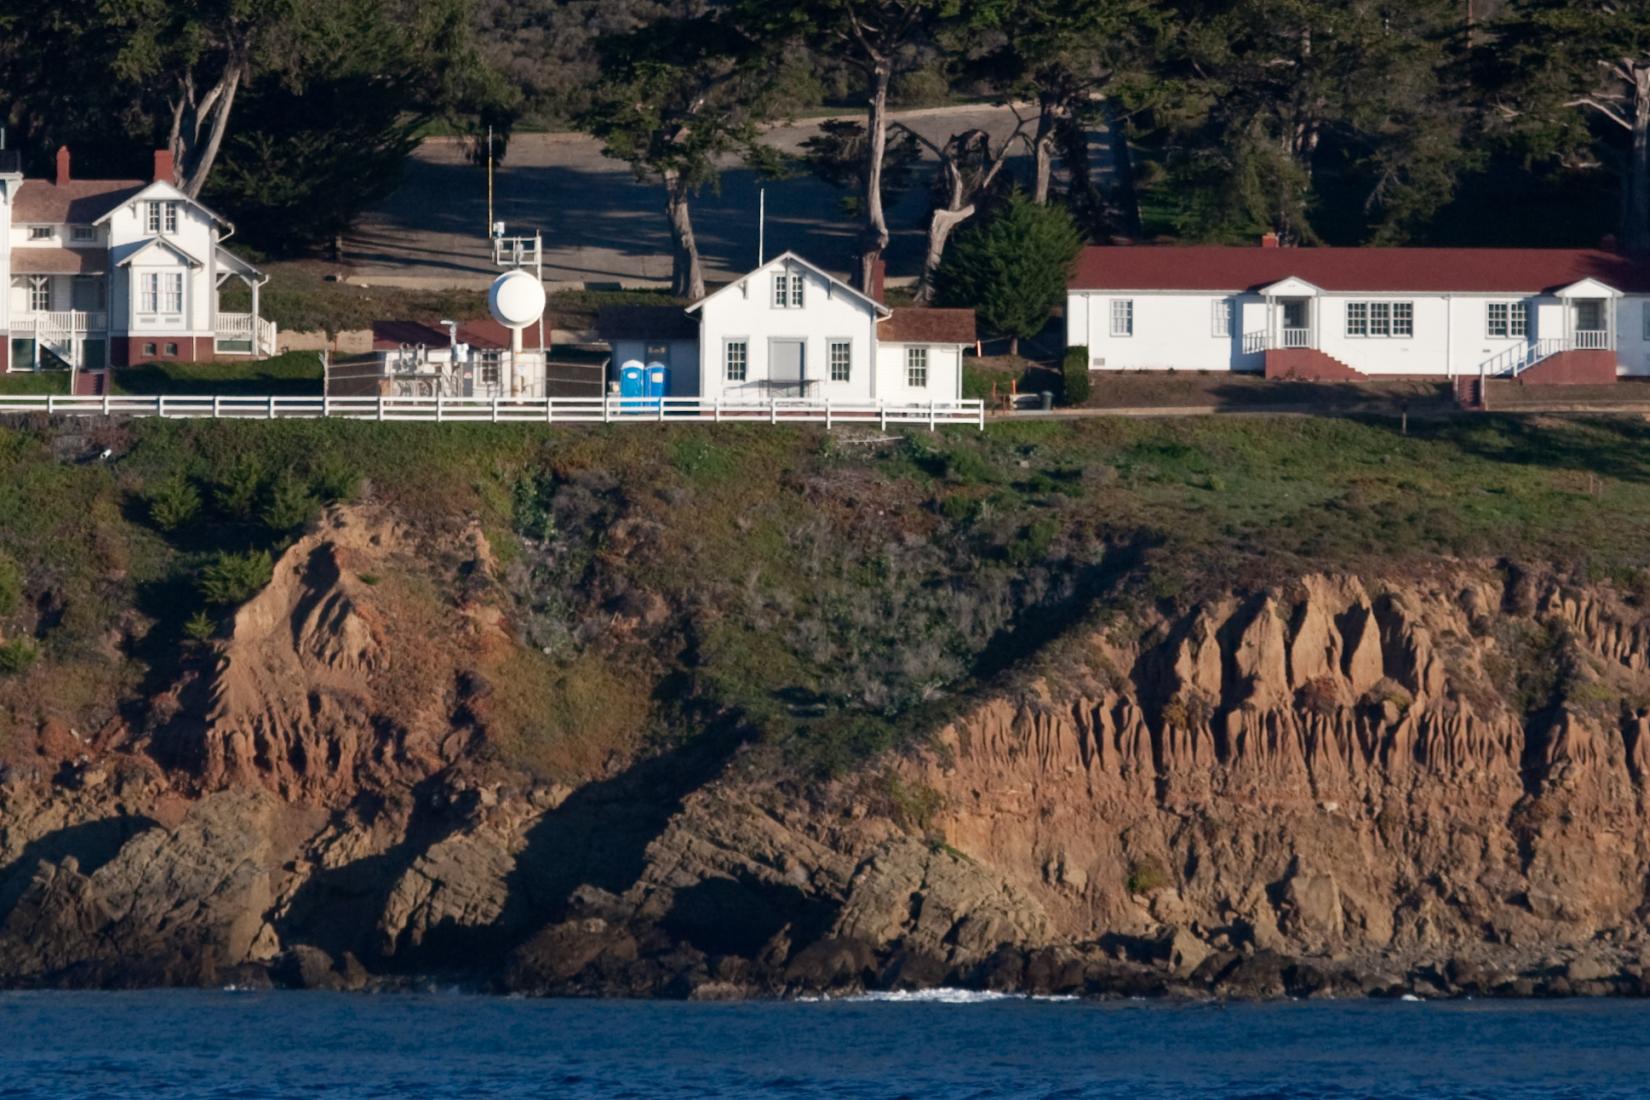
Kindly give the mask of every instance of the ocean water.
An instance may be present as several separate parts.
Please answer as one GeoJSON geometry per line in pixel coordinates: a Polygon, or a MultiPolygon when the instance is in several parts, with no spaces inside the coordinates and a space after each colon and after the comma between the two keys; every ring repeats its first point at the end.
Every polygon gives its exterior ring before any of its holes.
{"type": "Polygon", "coordinates": [[[1650,1096],[1650,1004],[1622,1002],[1295,1003],[1227,1006],[1043,1001],[947,994],[819,1002],[716,1005],[499,999],[462,995],[342,995],[250,992],[32,993],[0,994],[0,1098],[270,1098],[533,1097],[1130,1098],[1232,1097],[1253,1098],[1608,1098],[1650,1096]]]}

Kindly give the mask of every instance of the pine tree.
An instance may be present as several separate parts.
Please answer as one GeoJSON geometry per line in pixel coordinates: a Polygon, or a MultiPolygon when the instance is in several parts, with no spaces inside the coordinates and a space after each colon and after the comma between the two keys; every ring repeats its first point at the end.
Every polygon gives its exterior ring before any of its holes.
{"type": "Polygon", "coordinates": [[[1020,339],[1035,337],[1045,326],[1054,308],[1063,300],[1070,272],[1083,244],[1071,217],[1063,207],[1040,205],[1016,189],[983,221],[969,226],[953,240],[936,278],[939,304],[974,308],[988,330],[1011,338],[1011,353],[1018,354],[1020,339]]]}

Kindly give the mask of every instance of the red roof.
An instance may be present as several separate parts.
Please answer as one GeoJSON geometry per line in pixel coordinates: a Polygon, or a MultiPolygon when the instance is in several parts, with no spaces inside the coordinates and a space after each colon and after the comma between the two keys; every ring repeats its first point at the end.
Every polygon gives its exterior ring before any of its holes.
{"type": "MultiPolygon", "coordinates": [[[[404,345],[424,345],[430,347],[447,347],[450,337],[445,326],[415,321],[375,321],[372,326],[374,350],[393,350],[404,345]]],[[[459,322],[457,328],[458,341],[478,348],[505,349],[510,346],[510,331],[495,320],[487,318],[459,322]]],[[[537,326],[525,332],[525,343],[530,348],[537,344],[537,326]]]]}
{"type": "Polygon", "coordinates": [[[1650,293],[1650,263],[1603,250],[1501,249],[1172,246],[1094,246],[1084,250],[1069,286],[1075,290],[1251,291],[1296,276],[1326,291],[1445,293],[1537,293],[1551,291],[1591,277],[1625,293],[1650,293]]]}
{"type": "Polygon", "coordinates": [[[879,322],[877,330],[878,341],[896,343],[921,343],[974,344],[977,338],[975,310],[967,309],[894,308],[889,317],[879,322]]]}
{"type": "Polygon", "coordinates": [[[13,206],[13,224],[91,224],[148,185],[140,180],[71,180],[61,184],[45,180],[32,179],[25,181],[19,186],[13,206]]]}

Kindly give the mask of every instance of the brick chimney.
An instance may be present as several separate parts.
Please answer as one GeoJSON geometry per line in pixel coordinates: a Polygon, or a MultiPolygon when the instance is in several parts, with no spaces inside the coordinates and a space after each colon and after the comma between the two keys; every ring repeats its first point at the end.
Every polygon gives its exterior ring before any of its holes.
{"type": "Polygon", "coordinates": [[[71,181],[71,155],[69,147],[65,145],[59,148],[56,155],[56,170],[55,183],[61,186],[71,181]]]}
{"type": "Polygon", "coordinates": [[[1268,232],[1261,237],[1260,245],[1262,248],[1275,249],[1281,247],[1280,236],[1275,232],[1268,232]]]}
{"type": "Polygon", "coordinates": [[[867,293],[871,298],[880,303],[885,303],[886,275],[886,262],[880,255],[873,265],[870,278],[871,285],[867,289],[867,293]]]}
{"type": "Polygon", "coordinates": [[[176,185],[176,174],[173,153],[165,148],[154,152],[153,163],[153,181],[176,185]]]}

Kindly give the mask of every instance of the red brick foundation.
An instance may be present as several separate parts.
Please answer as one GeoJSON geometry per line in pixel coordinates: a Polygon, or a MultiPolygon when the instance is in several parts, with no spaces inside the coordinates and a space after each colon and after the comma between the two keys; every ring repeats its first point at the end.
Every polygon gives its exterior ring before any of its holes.
{"type": "Polygon", "coordinates": [[[1617,382],[1617,353],[1609,350],[1573,350],[1558,353],[1531,366],[1518,375],[1518,380],[1524,385],[1609,385],[1617,382]]]}
{"type": "MultiPolygon", "coordinates": [[[[111,364],[116,367],[130,366],[157,361],[210,361],[217,358],[214,337],[174,336],[161,335],[134,337],[110,337],[111,364]],[[176,354],[168,354],[166,350],[169,344],[177,346],[176,354]],[[146,348],[153,345],[154,354],[147,353],[146,348]]],[[[222,358],[246,358],[226,356],[222,358]]]]}
{"type": "Polygon", "coordinates": [[[1265,354],[1264,376],[1270,380],[1320,381],[1367,381],[1369,377],[1317,349],[1300,348],[1268,350],[1265,354]]]}

